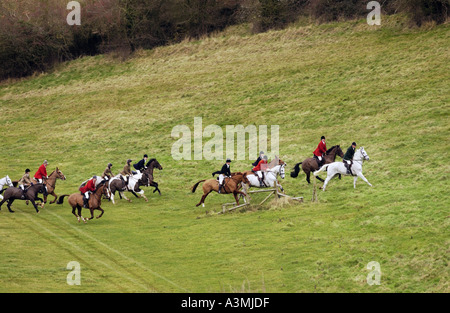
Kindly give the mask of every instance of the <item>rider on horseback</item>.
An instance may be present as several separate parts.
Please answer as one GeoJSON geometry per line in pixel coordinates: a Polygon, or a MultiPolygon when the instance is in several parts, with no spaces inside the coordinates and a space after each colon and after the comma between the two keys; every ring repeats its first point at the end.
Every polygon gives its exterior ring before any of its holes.
{"type": "Polygon", "coordinates": [[[318,162],[319,169],[323,164],[323,156],[326,152],[327,150],[326,145],[325,136],[323,136],[322,135],[321,140],[316,149],[313,153],[315,155],[313,156],[318,162]]]}
{"type": "Polygon", "coordinates": [[[255,162],[251,164],[254,166],[257,166],[260,161],[261,161],[264,156],[264,152],[262,151],[260,151],[259,156],[255,162]]]}
{"type": "Polygon", "coordinates": [[[132,160],[130,159],[128,159],[126,164],[123,169],[120,173],[121,177],[121,178],[124,182],[125,180],[127,187],[129,182],[129,177],[132,176],[131,168],[131,164],[132,160]],[[126,181],[125,179],[126,176],[126,181]]]}
{"type": "Polygon", "coordinates": [[[30,169],[26,169],[25,172],[25,173],[19,181],[18,184],[19,187],[22,191],[22,197],[23,201],[26,197],[26,193],[25,195],[26,190],[25,187],[29,187],[29,186],[33,185],[33,184],[30,178],[30,169]]]}
{"type": "Polygon", "coordinates": [[[222,190],[224,183],[225,177],[231,177],[230,165],[231,161],[229,158],[227,158],[226,163],[222,166],[221,170],[216,172],[212,173],[213,178],[215,174],[219,174],[219,189],[218,193],[220,194],[222,191],[222,190]]]}
{"type": "Polygon", "coordinates": [[[89,199],[90,193],[95,191],[96,189],[96,184],[97,176],[93,176],[93,178],[87,182],[85,186],[81,187],[79,189],[82,195],[84,195],[83,199],[84,207],[85,208],[89,208],[89,199]]]}
{"type": "Polygon", "coordinates": [[[260,187],[264,187],[264,170],[266,169],[262,168],[263,163],[264,164],[268,164],[268,160],[267,156],[264,155],[260,161],[258,163],[252,170],[252,172],[256,174],[260,183],[260,187]]]}
{"type": "Polygon", "coordinates": [[[344,164],[347,169],[347,174],[352,175],[351,168],[351,167],[353,163],[352,161],[354,156],[356,147],[356,143],[354,141],[352,144],[347,150],[344,156],[343,161],[344,164]]]}
{"type": "Polygon", "coordinates": [[[48,179],[48,177],[47,173],[46,168],[48,164],[47,160],[45,160],[41,166],[40,166],[38,170],[35,174],[34,177],[38,183],[43,183],[43,178],[48,179]]]}
{"type": "Polygon", "coordinates": [[[136,164],[133,165],[133,167],[138,171],[136,172],[140,173],[146,168],[145,165],[147,161],[148,157],[148,156],[149,155],[145,154],[142,160],[141,160],[136,164]]]}
{"type": "Polygon", "coordinates": [[[110,180],[112,176],[113,177],[114,176],[111,169],[112,168],[112,164],[110,163],[108,163],[107,167],[104,172],[102,176],[102,179],[106,180],[110,180]]]}

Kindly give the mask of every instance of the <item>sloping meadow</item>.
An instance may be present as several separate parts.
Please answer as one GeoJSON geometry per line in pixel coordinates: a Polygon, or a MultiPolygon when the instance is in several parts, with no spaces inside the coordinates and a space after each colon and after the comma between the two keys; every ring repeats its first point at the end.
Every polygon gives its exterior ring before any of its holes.
{"type": "MultiPolygon", "coordinates": [[[[113,172],[117,173],[129,158],[137,162],[145,152],[160,162],[164,169],[154,173],[163,195],[152,194],[152,188],[145,188],[150,203],[132,197],[133,204],[121,199],[115,206],[103,201],[104,216],[85,225],[78,225],[68,204],[46,206],[39,215],[20,201],[13,203],[16,213],[10,214],[4,204],[0,214],[0,291],[68,291],[141,292],[150,291],[353,292],[448,292],[448,224],[449,124],[448,66],[449,32],[447,24],[427,29],[405,29],[399,17],[390,17],[379,27],[371,27],[361,21],[313,25],[296,24],[285,30],[253,35],[242,25],[210,37],[137,53],[133,58],[122,62],[109,55],[82,58],[62,65],[50,73],[37,74],[32,78],[0,84],[0,130],[2,137],[0,177],[7,175],[17,181],[27,167],[34,173],[45,158],[49,161],[49,173],[58,166],[68,179],[57,183],[56,194],[75,193],[83,180],[102,173],[108,162],[113,163],[113,172]],[[225,131],[227,125],[279,125],[279,156],[288,164],[286,178],[280,181],[288,194],[305,197],[305,203],[281,205],[271,202],[263,207],[221,215],[213,215],[233,196],[212,194],[206,200],[206,208],[194,207],[202,195],[201,187],[193,195],[189,189],[197,181],[208,178],[224,164],[223,160],[175,160],[171,154],[173,143],[172,128],[184,124],[194,133],[194,117],[202,117],[203,127],[216,124],[225,131]],[[326,192],[319,192],[319,203],[310,203],[312,188],[301,173],[295,180],[288,175],[292,167],[311,155],[323,135],[327,136],[327,147],[339,144],[344,151],[354,141],[365,148],[371,159],[363,165],[364,173],[374,188],[359,180],[355,191],[351,177],[331,181],[326,192]],[[67,264],[72,261],[81,263],[82,284],[75,288],[66,284],[67,264]],[[381,265],[381,284],[369,286],[367,264],[374,261],[381,265]]],[[[250,170],[256,156],[247,156],[245,160],[232,161],[232,171],[250,170]]]]}

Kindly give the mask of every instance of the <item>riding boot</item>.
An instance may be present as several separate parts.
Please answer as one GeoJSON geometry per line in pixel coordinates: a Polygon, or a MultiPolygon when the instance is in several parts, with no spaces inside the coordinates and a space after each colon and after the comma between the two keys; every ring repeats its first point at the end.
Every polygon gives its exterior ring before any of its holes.
{"type": "Polygon", "coordinates": [[[219,189],[218,193],[221,194],[222,192],[223,185],[221,184],[219,184],[219,189]]]}
{"type": "Polygon", "coordinates": [[[22,191],[21,199],[24,200],[26,199],[26,192],[27,191],[23,190],[22,191]]]}
{"type": "Polygon", "coordinates": [[[260,185],[260,187],[264,187],[263,182],[263,180],[258,176],[259,181],[260,185]]]}
{"type": "Polygon", "coordinates": [[[89,201],[84,195],[83,200],[84,204],[83,207],[85,208],[89,208],[89,201]]]}

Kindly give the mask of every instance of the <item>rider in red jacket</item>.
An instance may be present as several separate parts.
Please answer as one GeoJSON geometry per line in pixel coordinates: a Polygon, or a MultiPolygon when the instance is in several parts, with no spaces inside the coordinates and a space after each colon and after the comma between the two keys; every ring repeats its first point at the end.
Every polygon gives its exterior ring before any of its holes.
{"type": "Polygon", "coordinates": [[[259,162],[252,170],[256,175],[260,183],[260,187],[264,187],[264,171],[261,170],[261,165],[266,164],[268,163],[268,159],[267,156],[263,156],[263,158],[259,162]]]}
{"type": "Polygon", "coordinates": [[[43,178],[48,178],[48,177],[47,173],[46,168],[48,164],[47,160],[45,160],[41,166],[40,166],[38,170],[35,174],[34,177],[39,183],[43,183],[43,178]]]}
{"type": "Polygon", "coordinates": [[[327,150],[326,145],[325,136],[323,136],[322,135],[321,140],[316,149],[313,153],[315,158],[319,160],[319,165],[321,165],[323,157],[327,150]]]}
{"type": "Polygon", "coordinates": [[[96,187],[96,181],[97,177],[95,175],[92,179],[87,182],[85,186],[81,187],[79,189],[82,195],[84,195],[83,200],[84,204],[84,208],[89,208],[89,197],[90,193],[95,191],[96,187]]]}

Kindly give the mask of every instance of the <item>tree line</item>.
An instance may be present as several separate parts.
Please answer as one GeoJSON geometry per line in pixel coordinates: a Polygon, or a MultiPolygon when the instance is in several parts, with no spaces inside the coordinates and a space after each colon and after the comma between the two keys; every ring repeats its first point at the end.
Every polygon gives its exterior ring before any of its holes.
{"type": "MultiPolygon", "coordinates": [[[[82,22],[80,26],[69,26],[66,21],[68,11],[66,6],[69,1],[55,0],[1,0],[0,5],[0,79],[23,77],[47,70],[58,63],[86,55],[93,55],[110,52],[119,52],[126,56],[141,48],[148,49],[178,42],[186,38],[197,38],[239,23],[251,23],[253,32],[257,33],[273,29],[280,29],[302,16],[306,16],[320,22],[348,19],[365,18],[369,12],[366,7],[369,0],[80,0],[82,22]]],[[[379,0],[383,14],[406,13],[410,18],[412,25],[421,25],[426,22],[444,23],[447,19],[450,6],[450,0],[379,0]]]]}

